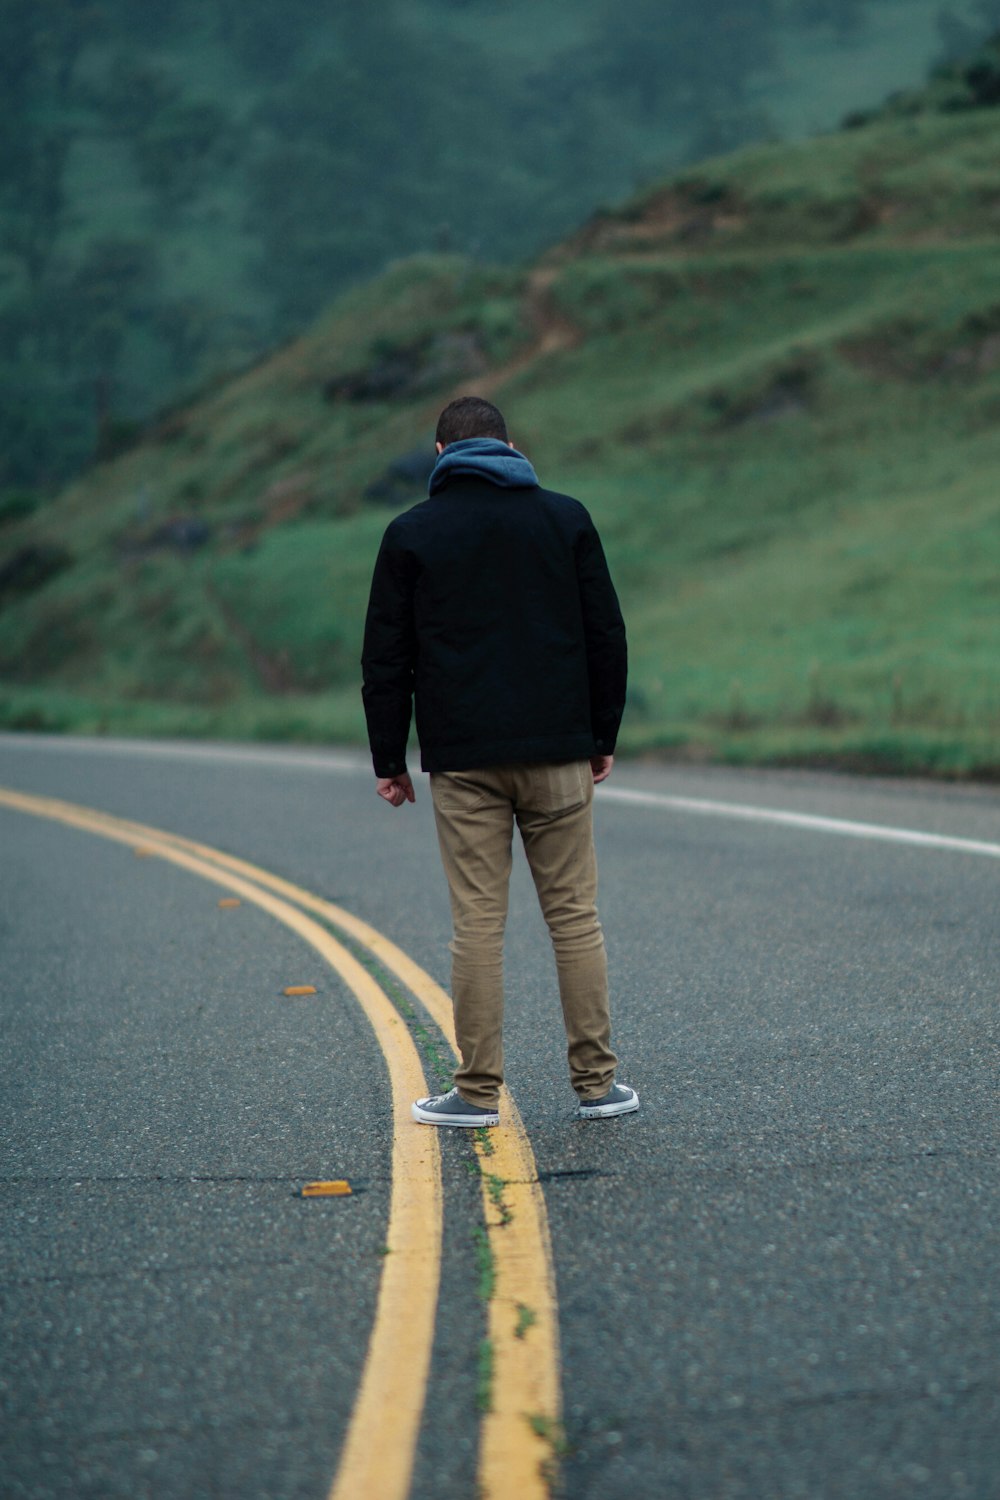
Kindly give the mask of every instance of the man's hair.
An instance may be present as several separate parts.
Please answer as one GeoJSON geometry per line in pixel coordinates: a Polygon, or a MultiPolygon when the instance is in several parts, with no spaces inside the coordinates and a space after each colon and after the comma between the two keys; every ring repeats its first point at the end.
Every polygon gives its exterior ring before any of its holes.
{"type": "Polygon", "coordinates": [[[437,424],[436,441],[445,446],[453,442],[476,437],[496,438],[504,442],[508,442],[508,433],[504,417],[497,407],[485,400],[474,396],[462,396],[450,402],[441,413],[437,424]]]}

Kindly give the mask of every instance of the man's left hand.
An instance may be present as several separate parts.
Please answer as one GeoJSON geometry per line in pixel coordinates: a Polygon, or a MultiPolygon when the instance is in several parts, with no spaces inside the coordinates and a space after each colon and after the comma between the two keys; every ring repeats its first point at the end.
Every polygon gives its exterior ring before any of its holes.
{"type": "Polygon", "coordinates": [[[415,803],[415,792],[410,775],[405,772],[397,776],[389,778],[377,778],[376,789],[378,795],[395,807],[399,807],[405,802],[415,803]]]}
{"type": "Polygon", "coordinates": [[[596,755],[589,758],[595,785],[601,783],[610,776],[614,761],[614,755],[596,755]]]}

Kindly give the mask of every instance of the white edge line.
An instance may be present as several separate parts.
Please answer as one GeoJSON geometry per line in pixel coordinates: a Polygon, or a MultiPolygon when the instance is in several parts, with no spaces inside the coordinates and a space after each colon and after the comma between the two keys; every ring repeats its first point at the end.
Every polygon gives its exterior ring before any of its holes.
{"type": "Polygon", "coordinates": [[[811,831],[995,858],[1000,858],[1000,844],[883,825],[860,822],[748,805],[617,788],[608,788],[602,791],[603,798],[640,806],[666,808],[689,813],[729,817],[746,821],[762,822],[811,831]]]}
{"type": "MultiPolygon", "coordinates": [[[[107,752],[149,757],[190,759],[216,763],[235,762],[292,770],[296,769],[331,774],[370,772],[370,761],[363,752],[335,749],[312,752],[290,748],[260,748],[238,744],[208,744],[175,740],[155,741],[123,738],[15,733],[0,733],[0,749],[28,746],[33,749],[70,750],[96,753],[107,752]]],[[[772,824],[806,831],[1000,859],[1000,844],[903,828],[743,804],[622,788],[601,786],[599,799],[640,806],[772,824]]]]}
{"type": "Polygon", "coordinates": [[[269,748],[235,744],[211,744],[173,740],[156,741],[98,736],[51,735],[23,733],[1,733],[0,748],[24,748],[59,751],[104,752],[159,758],[196,760],[219,763],[234,762],[329,773],[352,773],[371,768],[370,758],[358,751],[335,749],[311,752],[294,748],[269,748]]]}

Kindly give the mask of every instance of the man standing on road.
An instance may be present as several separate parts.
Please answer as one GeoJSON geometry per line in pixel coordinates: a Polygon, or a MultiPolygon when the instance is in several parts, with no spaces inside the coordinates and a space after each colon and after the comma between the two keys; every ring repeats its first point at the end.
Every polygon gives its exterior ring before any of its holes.
{"type": "Polygon", "coordinates": [[[426,1124],[475,1127],[499,1125],[498,1096],[504,1079],[502,954],[514,823],[518,827],[555,952],[571,1076],[581,1118],[592,1119],[632,1112],[640,1106],[636,1091],[615,1082],[616,1055],[611,1051],[606,956],[596,905],[597,876],[592,823],[593,787],[609,776],[625,700],[626,646],[624,625],[597,531],[579,501],[541,488],[530,462],[512,446],[501,411],[477,397],[452,401],[440,415],[429,498],[396,518],[386,530],[374,571],[363,649],[364,701],[378,794],[396,808],[416,798],[405,760],[413,699],[423,769],[429,773],[440,850],[449,885],[453,922],[452,992],[461,1062],[450,1092],[416,1101],[412,1116],[426,1124]]]}

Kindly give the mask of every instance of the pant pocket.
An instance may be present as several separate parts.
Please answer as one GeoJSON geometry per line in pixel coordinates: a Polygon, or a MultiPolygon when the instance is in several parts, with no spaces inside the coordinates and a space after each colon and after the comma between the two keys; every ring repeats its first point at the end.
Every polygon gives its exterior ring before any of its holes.
{"type": "Polygon", "coordinates": [[[486,804],[495,795],[490,787],[477,778],[475,772],[434,772],[430,777],[432,799],[434,804],[444,812],[457,813],[473,813],[486,804]]]}
{"type": "Polygon", "coordinates": [[[587,800],[593,782],[588,762],[573,761],[568,763],[539,765],[531,767],[530,810],[554,814],[564,812],[583,805],[587,800]]]}

